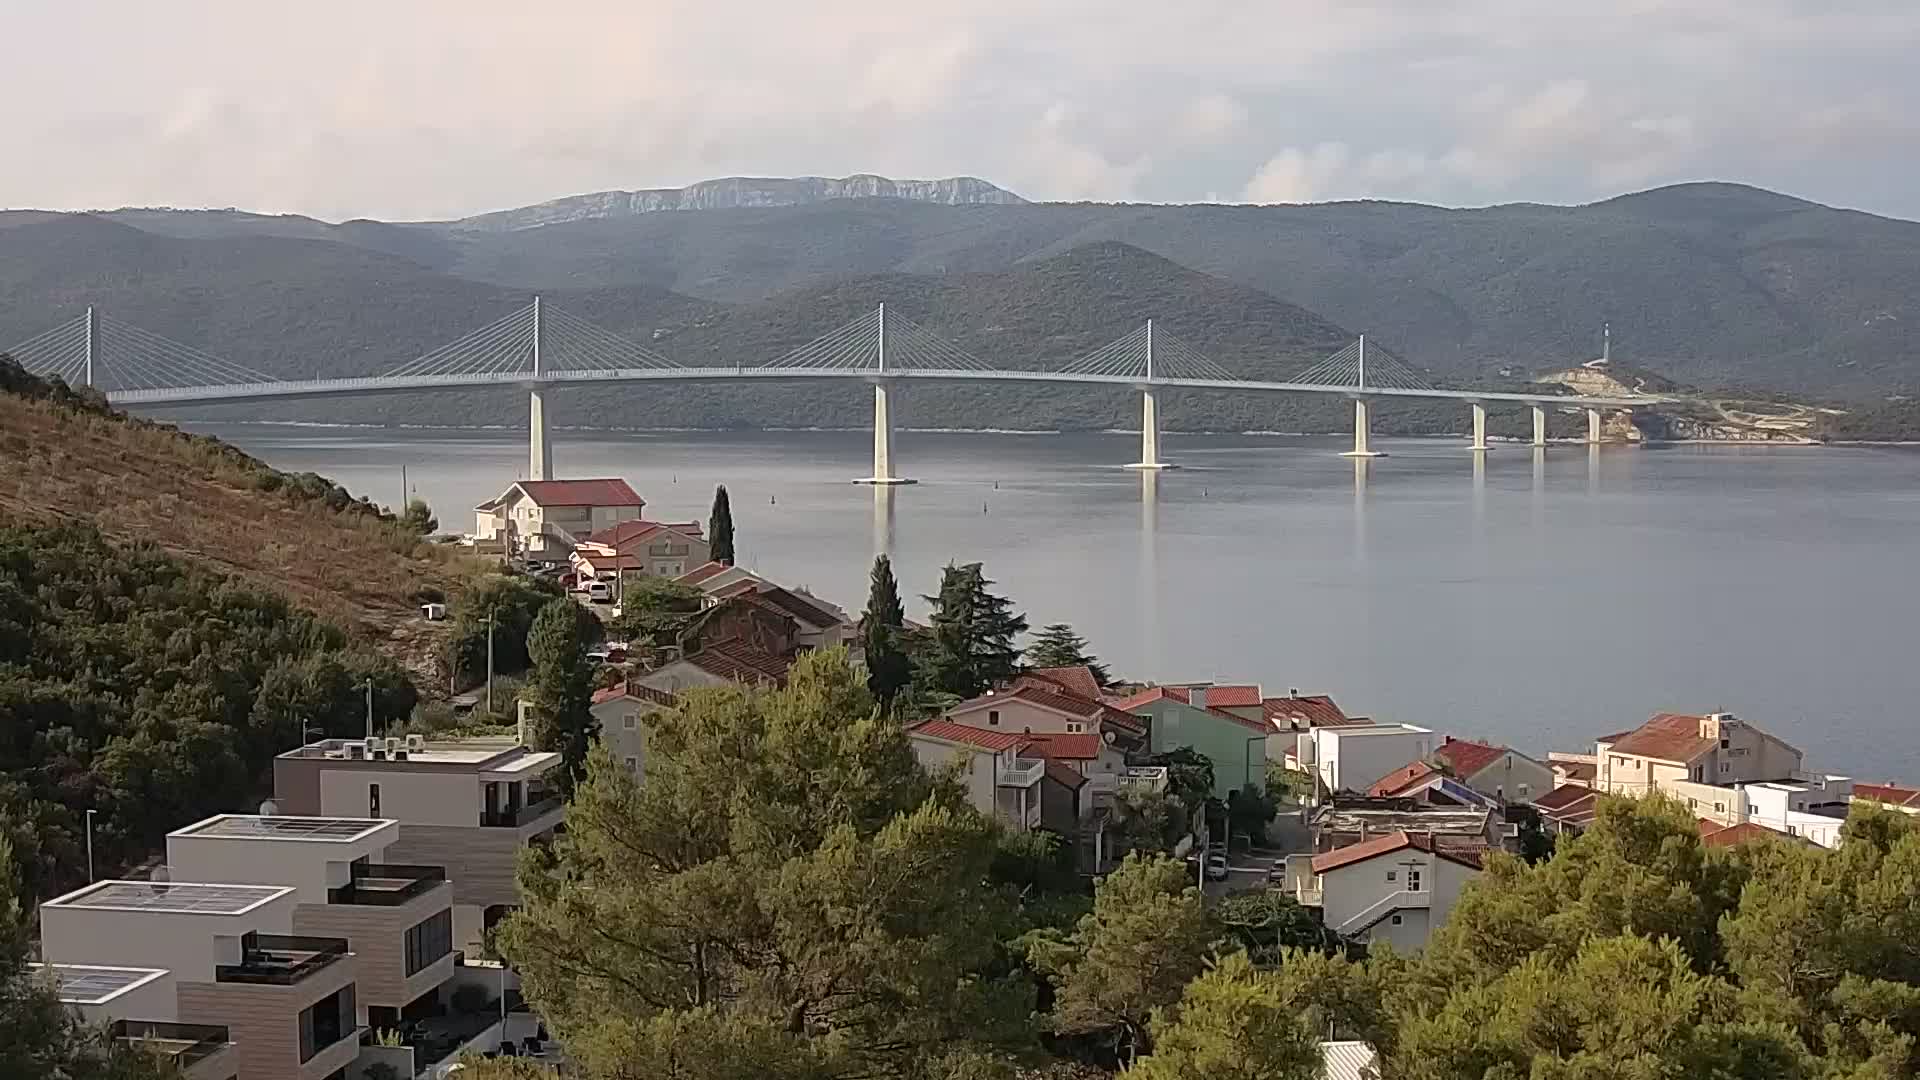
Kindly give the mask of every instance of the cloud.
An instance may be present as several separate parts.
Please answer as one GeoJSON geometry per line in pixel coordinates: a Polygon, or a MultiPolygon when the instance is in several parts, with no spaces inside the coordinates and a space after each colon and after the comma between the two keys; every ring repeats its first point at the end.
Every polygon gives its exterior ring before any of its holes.
{"type": "Polygon", "coordinates": [[[1908,0],[1631,0],[1548,11],[1532,0],[1267,0],[1192,0],[1176,9],[1085,0],[985,0],[927,7],[872,0],[816,0],[812,3],[580,0],[557,8],[492,0],[339,0],[320,9],[220,0],[161,6],[132,0],[80,0],[8,11],[11,41],[86,41],[87,64],[60,48],[17,48],[8,58],[11,94],[0,97],[0,138],[15,152],[0,174],[0,205],[68,208],[130,204],[237,205],[326,216],[444,217],[597,189],[678,185],[714,175],[885,172],[903,177],[978,174],[1037,198],[1197,200],[1217,191],[1262,200],[1388,197],[1467,205],[1510,200],[1587,201],[1633,186],[1704,177],[1745,180],[1832,202],[1920,216],[1920,135],[1919,6],[1908,0]]]}

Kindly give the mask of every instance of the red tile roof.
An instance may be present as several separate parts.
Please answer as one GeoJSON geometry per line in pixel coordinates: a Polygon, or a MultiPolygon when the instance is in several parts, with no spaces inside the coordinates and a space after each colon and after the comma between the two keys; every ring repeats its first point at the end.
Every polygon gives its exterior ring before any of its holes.
{"type": "Polygon", "coordinates": [[[1723,827],[1702,818],[1699,823],[1702,845],[1712,847],[1733,847],[1743,843],[1759,840],[1794,840],[1804,844],[1813,843],[1802,837],[1793,837],[1751,822],[1723,827]]]}
{"type": "Polygon", "coordinates": [[[752,646],[736,638],[729,638],[706,644],[700,651],[684,657],[685,661],[702,670],[730,681],[746,684],[768,682],[783,685],[790,665],[788,661],[752,646]]]}
{"type": "Polygon", "coordinates": [[[1012,749],[1017,750],[1027,746],[1031,737],[1017,733],[977,728],[951,721],[937,718],[928,720],[908,729],[910,734],[919,734],[949,742],[965,744],[996,752],[1012,749]]]}
{"type": "Polygon", "coordinates": [[[1597,776],[1597,766],[1594,762],[1553,761],[1549,763],[1554,771],[1563,775],[1569,782],[1578,781],[1590,784],[1597,776]]]}
{"type": "Polygon", "coordinates": [[[1056,760],[1046,759],[1045,770],[1045,777],[1076,791],[1087,782],[1087,778],[1076,770],[1056,760]]]}
{"type": "MultiPolygon", "coordinates": [[[[1111,707],[1122,712],[1131,713],[1157,701],[1170,700],[1183,704],[1192,705],[1188,688],[1176,687],[1152,687],[1114,703],[1111,707]]],[[[1209,702],[1204,711],[1216,717],[1264,734],[1270,730],[1266,724],[1217,708],[1210,689],[1204,699],[1209,702]]]]}
{"type": "Polygon", "coordinates": [[[1699,716],[1661,713],[1612,744],[1608,752],[1683,764],[1687,764],[1715,748],[1716,741],[1701,737],[1699,730],[1704,718],[1699,716]]]}
{"type": "Polygon", "coordinates": [[[678,703],[677,697],[670,692],[659,690],[633,682],[596,691],[592,698],[593,704],[600,704],[626,697],[630,697],[664,707],[677,707],[678,703]]]}
{"type": "Polygon", "coordinates": [[[685,522],[671,523],[636,519],[621,522],[588,535],[586,541],[617,549],[647,539],[660,530],[671,531],[692,539],[703,540],[702,526],[697,522],[685,522]]]}
{"type": "Polygon", "coordinates": [[[1344,714],[1329,695],[1305,695],[1297,696],[1264,698],[1261,702],[1265,716],[1269,721],[1285,726],[1292,726],[1292,720],[1299,719],[1314,727],[1348,726],[1371,722],[1363,718],[1350,718],[1344,714]]]}
{"type": "Polygon", "coordinates": [[[1477,870],[1481,868],[1483,848],[1475,846],[1436,845],[1428,834],[1399,831],[1317,855],[1312,859],[1312,868],[1316,875],[1382,855],[1411,848],[1477,870]]]}
{"type": "Polygon", "coordinates": [[[1030,741],[1031,748],[1042,757],[1061,760],[1092,760],[1098,758],[1106,744],[1100,735],[1092,733],[1060,734],[1034,734],[1021,736],[1030,741]]]}
{"type": "Polygon", "coordinates": [[[693,586],[708,579],[721,574],[732,568],[727,564],[715,561],[710,561],[694,568],[673,580],[678,583],[693,586]]]}
{"type": "Polygon", "coordinates": [[[1557,812],[1584,800],[1590,800],[1596,798],[1598,794],[1594,789],[1574,784],[1561,784],[1533,801],[1533,805],[1544,813],[1557,812]]]}
{"type": "Polygon", "coordinates": [[[1372,797],[1389,797],[1396,796],[1419,785],[1430,778],[1439,775],[1439,770],[1424,761],[1415,761],[1394,771],[1375,783],[1366,793],[1372,797]]]}
{"type": "Polygon", "coordinates": [[[728,598],[745,592],[756,591],[758,585],[752,578],[737,580],[712,590],[708,590],[710,595],[719,598],[728,598]]]}
{"type": "Polygon", "coordinates": [[[543,506],[569,506],[644,507],[644,501],[623,478],[597,478],[576,480],[522,480],[517,485],[536,503],[543,506]]]}
{"type": "Polygon", "coordinates": [[[1098,700],[1101,695],[1101,689],[1090,668],[1084,665],[1031,669],[1023,676],[1042,679],[1055,684],[1071,693],[1092,700],[1098,700]]]}
{"type": "Polygon", "coordinates": [[[1506,748],[1469,740],[1449,739],[1433,751],[1437,757],[1449,767],[1457,778],[1465,780],[1497,761],[1507,752],[1506,748]]]}
{"type": "Polygon", "coordinates": [[[842,621],[839,616],[818,605],[818,603],[790,590],[780,587],[771,587],[758,590],[759,598],[781,609],[800,622],[819,629],[825,629],[840,625],[842,621]]]}
{"type": "Polygon", "coordinates": [[[1205,701],[1209,707],[1259,707],[1263,705],[1260,687],[1256,685],[1217,685],[1205,688],[1205,701]]]}
{"type": "Polygon", "coordinates": [[[1855,783],[1853,791],[1856,798],[1882,803],[1896,807],[1920,809],[1920,789],[1888,784],[1855,783]]]}

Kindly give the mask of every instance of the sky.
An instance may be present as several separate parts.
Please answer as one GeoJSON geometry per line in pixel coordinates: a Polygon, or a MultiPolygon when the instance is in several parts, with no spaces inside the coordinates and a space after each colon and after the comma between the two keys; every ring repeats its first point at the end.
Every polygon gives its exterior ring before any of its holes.
{"type": "Polygon", "coordinates": [[[1920,4],[1910,0],[1302,0],[1103,0],[971,0],[957,4],[867,0],[576,0],[542,5],[481,0],[332,0],[324,5],[222,0],[5,0],[6,90],[0,97],[0,208],[231,207],[342,218],[448,218],[595,190],[670,187],[727,175],[980,176],[1035,200],[1298,202],[1378,197],[1465,206],[1518,201],[1580,203],[1675,181],[1741,181],[1836,205],[1920,219],[1920,4]]]}

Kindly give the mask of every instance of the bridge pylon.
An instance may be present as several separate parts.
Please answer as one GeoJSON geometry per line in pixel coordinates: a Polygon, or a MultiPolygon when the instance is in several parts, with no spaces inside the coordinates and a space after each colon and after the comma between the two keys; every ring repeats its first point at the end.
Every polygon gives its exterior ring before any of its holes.
{"type": "Polygon", "coordinates": [[[917,481],[895,475],[893,468],[893,429],[890,412],[891,385],[886,376],[886,311],[883,303],[878,306],[876,333],[877,364],[873,381],[874,393],[873,457],[871,474],[853,481],[858,484],[889,486],[911,484],[917,481]]]}

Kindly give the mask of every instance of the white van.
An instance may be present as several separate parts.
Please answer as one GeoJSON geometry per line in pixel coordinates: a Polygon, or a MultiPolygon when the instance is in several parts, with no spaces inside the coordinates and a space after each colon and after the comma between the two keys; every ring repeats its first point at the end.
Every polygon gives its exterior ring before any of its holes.
{"type": "Polygon", "coordinates": [[[612,601],[613,595],[611,583],[596,580],[589,583],[587,587],[587,596],[590,601],[596,603],[608,603],[612,601]]]}

